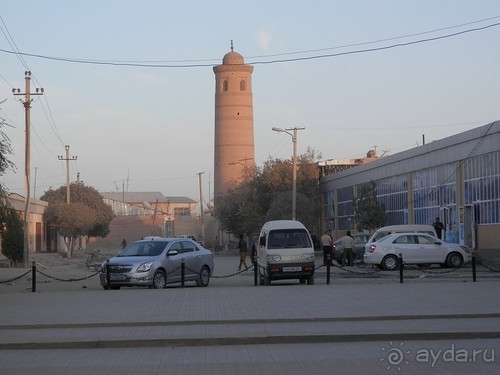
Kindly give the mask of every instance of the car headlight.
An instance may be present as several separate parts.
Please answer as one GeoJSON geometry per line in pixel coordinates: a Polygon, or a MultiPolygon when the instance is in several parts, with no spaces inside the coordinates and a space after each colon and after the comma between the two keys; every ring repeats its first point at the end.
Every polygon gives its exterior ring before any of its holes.
{"type": "Polygon", "coordinates": [[[277,255],[268,255],[267,257],[267,261],[270,262],[279,262],[281,260],[281,256],[277,255]]]}
{"type": "Polygon", "coordinates": [[[309,261],[314,259],[316,257],[312,254],[302,254],[301,257],[303,260],[309,261]]]}
{"type": "Polygon", "coordinates": [[[137,269],[137,272],[146,272],[150,271],[152,266],[154,262],[150,261],[151,262],[147,262],[140,265],[139,266],[137,269]]]}

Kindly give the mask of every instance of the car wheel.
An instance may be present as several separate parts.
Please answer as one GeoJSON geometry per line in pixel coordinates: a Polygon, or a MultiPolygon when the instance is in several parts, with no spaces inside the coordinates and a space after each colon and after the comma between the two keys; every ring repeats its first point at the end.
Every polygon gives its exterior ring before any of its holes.
{"type": "Polygon", "coordinates": [[[108,285],[102,285],[103,289],[105,290],[109,290],[110,289],[108,285]]]}
{"type": "Polygon", "coordinates": [[[399,261],[398,257],[397,257],[393,255],[388,255],[383,259],[382,264],[383,269],[388,270],[394,270],[398,267],[399,261]]]}
{"type": "Polygon", "coordinates": [[[308,277],[307,280],[307,285],[314,285],[314,275],[312,275],[308,277]]]}
{"type": "Polygon", "coordinates": [[[196,280],[196,285],[199,287],[204,287],[208,286],[210,279],[210,272],[208,267],[206,266],[204,266],[200,271],[199,276],[196,280]]]}
{"type": "Polygon", "coordinates": [[[120,288],[120,286],[111,286],[110,289],[113,290],[119,290],[120,288]]]}
{"type": "Polygon", "coordinates": [[[166,277],[164,272],[160,270],[157,270],[153,277],[153,285],[152,283],[153,288],[158,289],[160,289],[165,288],[166,284],[166,277]]]}
{"type": "Polygon", "coordinates": [[[447,257],[446,262],[449,267],[454,268],[460,268],[463,263],[463,257],[458,253],[450,253],[447,257]]]}
{"type": "Polygon", "coordinates": [[[299,281],[300,284],[305,284],[306,283],[306,279],[302,278],[300,278],[299,281]]]}

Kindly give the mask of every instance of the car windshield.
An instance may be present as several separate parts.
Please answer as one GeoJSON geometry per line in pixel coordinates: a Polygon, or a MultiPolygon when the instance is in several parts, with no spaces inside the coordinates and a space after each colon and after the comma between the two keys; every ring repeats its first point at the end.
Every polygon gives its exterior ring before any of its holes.
{"type": "Polygon", "coordinates": [[[305,229],[280,229],[270,231],[269,236],[269,241],[268,248],[271,249],[294,248],[308,248],[312,246],[310,240],[308,233],[305,229]]]}
{"type": "Polygon", "coordinates": [[[140,242],[136,242],[128,246],[123,252],[118,255],[119,257],[142,256],[157,256],[161,254],[168,244],[168,241],[142,241],[140,242]]]}

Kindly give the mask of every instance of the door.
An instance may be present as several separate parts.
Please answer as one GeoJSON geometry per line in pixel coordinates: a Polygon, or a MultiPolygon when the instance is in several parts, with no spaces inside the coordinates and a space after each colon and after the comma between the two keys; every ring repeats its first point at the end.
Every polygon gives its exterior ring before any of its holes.
{"type": "MultiPolygon", "coordinates": [[[[434,238],[429,236],[423,235],[418,235],[416,236],[419,246],[419,253],[418,257],[422,263],[444,263],[446,257],[445,254],[445,249],[443,245],[437,244],[434,238]]],[[[440,244],[444,241],[439,241],[440,244]]]]}

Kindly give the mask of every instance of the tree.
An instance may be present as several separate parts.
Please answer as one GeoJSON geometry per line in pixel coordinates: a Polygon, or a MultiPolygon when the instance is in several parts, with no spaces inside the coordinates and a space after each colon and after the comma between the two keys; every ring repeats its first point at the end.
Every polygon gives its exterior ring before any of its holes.
{"type": "MultiPolygon", "coordinates": [[[[293,160],[285,160],[269,158],[261,168],[256,168],[251,179],[245,179],[239,186],[223,195],[215,199],[214,213],[224,229],[236,235],[243,233],[248,234],[258,232],[263,223],[270,220],[290,219],[292,202],[292,176],[293,160]]],[[[297,157],[297,190],[296,213],[297,220],[301,221],[313,232],[317,231],[320,211],[318,192],[318,173],[315,161],[318,157],[313,149],[308,149],[306,153],[297,157]]]]}
{"type": "Polygon", "coordinates": [[[359,197],[355,198],[353,203],[355,208],[355,220],[357,224],[358,231],[367,230],[370,232],[384,225],[386,220],[384,208],[378,204],[377,200],[376,183],[372,181],[366,184],[361,187],[359,197]]]}
{"type": "Polygon", "coordinates": [[[24,235],[23,222],[17,212],[13,209],[9,209],[5,222],[4,229],[2,233],[2,253],[10,260],[16,264],[23,261],[24,251],[24,235]]]}
{"type": "Polygon", "coordinates": [[[66,204],[66,187],[63,186],[55,190],[48,190],[40,199],[50,202],[46,212],[46,219],[49,226],[57,230],[60,235],[63,236],[68,249],[68,256],[71,256],[76,243],[76,239],[80,236],[101,237],[105,237],[110,231],[109,225],[113,217],[112,209],[105,203],[97,190],[92,187],[86,186],[82,183],[73,183],[70,187],[70,204],[66,204]]]}
{"type": "MultiPolygon", "coordinates": [[[[15,165],[8,159],[8,155],[12,154],[11,142],[7,135],[1,130],[1,128],[8,125],[3,118],[0,118],[0,176],[2,176],[9,170],[15,170],[15,165]]],[[[5,225],[11,214],[10,205],[8,200],[8,196],[7,191],[2,183],[0,181],[0,235],[2,235],[5,225]]],[[[2,101],[0,104],[4,103],[2,101]]]]}

